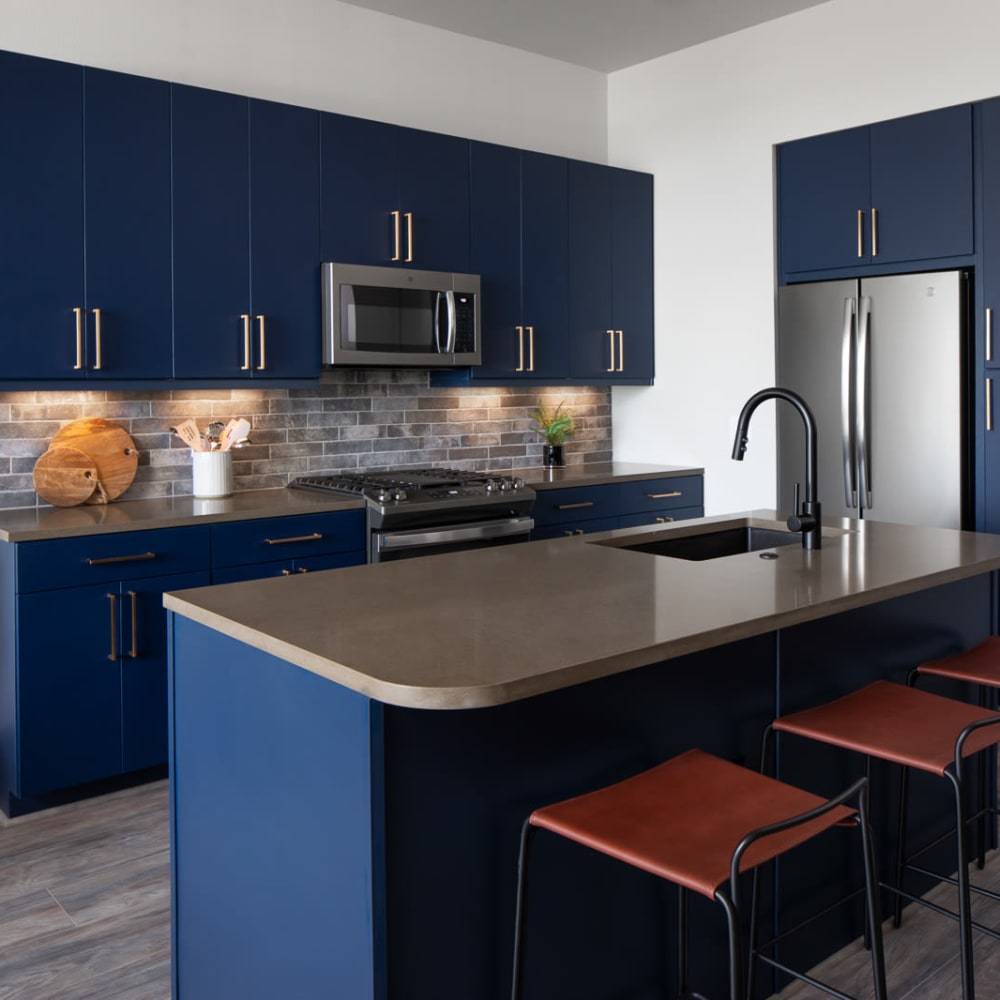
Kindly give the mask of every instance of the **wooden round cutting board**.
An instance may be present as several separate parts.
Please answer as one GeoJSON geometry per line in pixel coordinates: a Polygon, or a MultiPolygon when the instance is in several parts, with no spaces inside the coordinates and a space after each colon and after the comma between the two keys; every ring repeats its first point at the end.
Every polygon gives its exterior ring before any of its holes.
{"type": "Polygon", "coordinates": [[[51,446],[66,445],[79,449],[92,459],[97,471],[96,489],[85,501],[92,504],[113,501],[125,492],[134,480],[138,463],[138,452],[130,436],[120,425],[104,418],[84,418],[71,422],[62,428],[53,436],[51,446]]]}
{"type": "Polygon", "coordinates": [[[33,484],[40,497],[47,502],[57,507],[69,507],[84,503],[96,492],[98,480],[97,468],[91,457],[81,450],[69,445],[57,445],[49,448],[37,461],[33,470],[33,484]]]}

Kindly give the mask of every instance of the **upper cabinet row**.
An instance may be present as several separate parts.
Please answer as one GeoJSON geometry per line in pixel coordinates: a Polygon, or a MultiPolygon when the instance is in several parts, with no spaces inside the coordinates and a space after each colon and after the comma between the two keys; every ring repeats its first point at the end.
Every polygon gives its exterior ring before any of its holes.
{"type": "Polygon", "coordinates": [[[973,106],[963,105],[786,143],[777,150],[779,268],[785,280],[796,280],[808,273],[967,256],[974,253],[973,146],[973,106]]]}
{"type": "Polygon", "coordinates": [[[19,140],[0,148],[0,213],[6,228],[0,247],[0,383],[111,383],[209,379],[228,384],[315,379],[320,371],[320,260],[329,260],[482,274],[484,366],[458,376],[480,384],[527,380],[649,384],[653,375],[652,178],[647,175],[333,114],[0,51],[0,129],[19,140]]]}

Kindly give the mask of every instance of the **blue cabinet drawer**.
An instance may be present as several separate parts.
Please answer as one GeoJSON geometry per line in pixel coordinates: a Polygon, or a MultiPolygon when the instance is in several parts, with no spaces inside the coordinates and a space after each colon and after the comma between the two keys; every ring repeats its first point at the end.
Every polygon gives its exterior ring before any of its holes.
{"type": "Polygon", "coordinates": [[[703,507],[694,507],[672,508],[668,510],[654,511],[624,515],[619,518],[618,527],[624,528],[648,525],[654,526],[703,516],[703,507]]]}
{"type": "Polygon", "coordinates": [[[663,479],[624,482],[619,485],[619,510],[621,514],[639,513],[645,511],[664,510],[674,508],[699,507],[703,505],[703,476],[683,476],[663,479]]]}
{"type": "Polygon", "coordinates": [[[607,484],[594,486],[538,491],[532,512],[532,516],[538,526],[603,517],[615,517],[618,512],[618,485],[607,484]]]}
{"type": "Polygon", "coordinates": [[[17,547],[17,586],[20,593],[196,571],[208,568],[208,527],[196,526],[98,535],[20,543],[17,547]]]}
{"type": "Polygon", "coordinates": [[[281,560],[272,562],[221,567],[212,571],[212,585],[275,577],[292,576],[304,573],[364,564],[364,553],[360,551],[349,551],[290,560],[281,560]]]}
{"type": "Polygon", "coordinates": [[[216,567],[285,561],[337,552],[364,551],[364,513],[361,509],[253,520],[211,526],[212,567],[216,567]]]}
{"type": "Polygon", "coordinates": [[[557,524],[538,525],[532,530],[531,539],[538,540],[587,534],[614,529],[619,526],[617,517],[606,517],[593,519],[568,521],[557,524]]]}

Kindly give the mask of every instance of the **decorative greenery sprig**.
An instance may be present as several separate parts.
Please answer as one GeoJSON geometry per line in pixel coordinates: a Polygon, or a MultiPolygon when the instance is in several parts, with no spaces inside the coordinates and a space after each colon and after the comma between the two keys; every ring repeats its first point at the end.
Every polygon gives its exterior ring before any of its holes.
{"type": "Polygon", "coordinates": [[[540,403],[530,414],[545,437],[546,443],[550,445],[563,445],[576,431],[575,423],[572,415],[564,409],[564,403],[560,402],[557,406],[553,408],[540,403]]]}

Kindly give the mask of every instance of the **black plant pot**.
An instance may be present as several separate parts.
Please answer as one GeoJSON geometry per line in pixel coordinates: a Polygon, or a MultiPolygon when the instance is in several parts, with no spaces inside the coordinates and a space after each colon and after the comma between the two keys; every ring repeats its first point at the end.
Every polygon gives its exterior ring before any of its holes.
{"type": "Polygon", "coordinates": [[[543,451],[543,461],[546,466],[553,466],[560,467],[565,466],[565,445],[559,445],[545,444],[543,451]]]}

